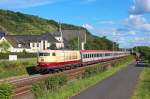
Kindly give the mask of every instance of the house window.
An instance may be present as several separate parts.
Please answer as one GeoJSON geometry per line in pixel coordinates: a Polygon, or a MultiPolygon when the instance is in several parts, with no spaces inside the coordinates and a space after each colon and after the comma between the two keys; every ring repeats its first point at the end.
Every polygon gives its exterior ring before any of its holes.
{"type": "Polygon", "coordinates": [[[37,47],[39,47],[39,43],[37,43],[37,47]]]}

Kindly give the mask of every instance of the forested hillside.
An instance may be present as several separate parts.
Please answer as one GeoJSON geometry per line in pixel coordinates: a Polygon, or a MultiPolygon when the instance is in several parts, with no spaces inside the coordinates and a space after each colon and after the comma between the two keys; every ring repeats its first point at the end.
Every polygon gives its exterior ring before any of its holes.
{"type": "MultiPolygon", "coordinates": [[[[7,10],[0,10],[0,32],[5,32],[6,34],[19,35],[24,35],[33,34],[31,35],[42,34],[47,32],[51,32],[58,31],[59,23],[53,20],[44,19],[37,16],[30,15],[21,13],[19,12],[15,12],[7,10]]],[[[113,42],[109,40],[105,37],[101,37],[93,36],[89,31],[82,27],[77,26],[69,24],[63,23],[62,25],[62,29],[65,30],[69,29],[76,30],[82,29],[83,30],[87,31],[87,43],[86,48],[89,49],[113,49],[113,42]]],[[[74,39],[69,42],[72,46],[70,47],[73,49],[77,49],[78,43],[77,37],[74,38],[74,39]]],[[[81,35],[83,34],[79,34],[79,38],[81,35]]],[[[114,45],[117,47],[117,44],[114,45]]]]}
{"type": "MultiPolygon", "coordinates": [[[[21,13],[19,12],[15,12],[7,10],[0,10],[0,31],[6,32],[8,34],[17,34],[21,35],[28,34],[41,34],[47,32],[52,32],[57,31],[58,27],[58,22],[57,22],[53,20],[49,20],[41,18],[37,16],[30,15],[21,13]]],[[[66,24],[62,24],[62,28],[69,29],[76,29],[79,27],[72,25],[66,24]]]]}

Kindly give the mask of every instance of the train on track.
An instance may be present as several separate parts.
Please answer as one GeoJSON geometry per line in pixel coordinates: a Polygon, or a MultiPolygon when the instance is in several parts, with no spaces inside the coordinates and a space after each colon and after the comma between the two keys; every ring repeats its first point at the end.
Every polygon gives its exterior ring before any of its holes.
{"type": "Polygon", "coordinates": [[[37,69],[38,67],[38,71],[43,72],[49,72],[55,69],[59,69],[62,70],[66,68],[67,67],[71,67],[69,68],[83,66],[92,64],[97,63],[104,61],[106,61],[111,60],[128,56],[131,53],[128,51],[117,51],[101,50],[79,50],[81,51],[75,50],[47,50],[43,51],[40,51],[38,54],[37,65],[38,63],[37,69]]]}

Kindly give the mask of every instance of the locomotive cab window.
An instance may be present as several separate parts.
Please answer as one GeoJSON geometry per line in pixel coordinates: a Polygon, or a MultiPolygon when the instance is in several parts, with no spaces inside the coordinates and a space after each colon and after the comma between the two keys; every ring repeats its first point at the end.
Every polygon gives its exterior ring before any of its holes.
{"type": "Polygon", "coordinates": [[[50,53],[39,53],[39,56],[50,56],[50,53]]]}

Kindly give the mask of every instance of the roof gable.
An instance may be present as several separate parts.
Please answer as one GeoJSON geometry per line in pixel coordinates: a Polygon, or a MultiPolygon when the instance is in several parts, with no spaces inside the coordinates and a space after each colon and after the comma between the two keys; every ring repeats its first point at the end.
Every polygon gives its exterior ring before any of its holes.
{"type": "Polygon", "coordinates": [[[4,32],[0,32],[0,38],[4,37],[5,35],[5,33],[4,32]]]}
{"type": "Polygon", "coordinates": [[[49,33],[46,33],[42,35],[6,35],[5,38],[11,43],[13,47],[18,47],[18,43],[19,45],[20,43],[24,45],[24,47],[29,48],[30,47],[30,43],[33,42],[41,42],[43,40],[47,40],[49,42],[54,43],[58,42],[53,36],[53,35],[49,33]]]}

